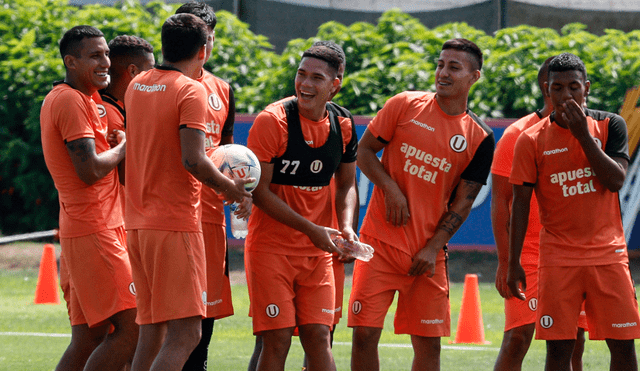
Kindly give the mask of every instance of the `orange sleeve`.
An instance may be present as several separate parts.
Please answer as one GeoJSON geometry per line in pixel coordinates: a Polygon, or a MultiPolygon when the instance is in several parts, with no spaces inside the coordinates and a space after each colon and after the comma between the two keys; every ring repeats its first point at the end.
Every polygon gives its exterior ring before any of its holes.
{"type": "Polygon", "coordinates": [[[526,183],[535,184],[537,181],[537,168],[535,150],[535,144],[533,138],[529,135],[522,133],[518,138],[515,145],[514,152],[511,174],[509,179],[510,183],[520,185],[526,183]]]}
{"type": "Polygon", "coordinates": [[[58,95],[59,102],[52,106],[58,111],[53,114],[59,118],[53,121],[59,124],[58,128],[65,143],[82,138],[95,138],[94,128],[93,130],[92,120],[88,113],[88,108],[84,100],[76,94],[83,94],[72,90],[67,90],[58,95]]]}
{"type": "Polygon", "coordinates": [[[247,143],[247,147],[251,149],[257,157],[260,162],[270,163],[273,158],[281,156],[285,152],[288,139],[288,127],[286,121],[286,116],[282,108],[282,115],[269,110],[264,110],[257,116],[249,132],[247,143]]]}

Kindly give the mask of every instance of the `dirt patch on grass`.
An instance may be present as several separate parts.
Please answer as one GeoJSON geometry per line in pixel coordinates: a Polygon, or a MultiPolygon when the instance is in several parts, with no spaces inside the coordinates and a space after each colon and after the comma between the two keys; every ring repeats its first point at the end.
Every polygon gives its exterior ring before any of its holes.
{"type": "MultiPolygon", "coordinates": [[[[17,269],[38,269],[43,250],[45,243],[23,242],[25,243],[16,243],[4,245],[0,245],[0,269],[6,270],[17,269]]],[[[53,244],[56,248],[56,257],[59,261],[60,252],[60,248],[59,244],[53,244]]]]}

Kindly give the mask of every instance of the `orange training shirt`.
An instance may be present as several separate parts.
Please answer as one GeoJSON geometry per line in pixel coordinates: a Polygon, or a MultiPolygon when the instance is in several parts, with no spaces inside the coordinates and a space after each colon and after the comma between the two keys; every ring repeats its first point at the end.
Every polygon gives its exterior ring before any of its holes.
{"type": "Polygon", "coordinates": [[[138,75],[131,81],[125,95],[127,131],[126,180],[125,192],[126,200],[125,225],[127,229],[146,229],[185,232],[201,232],[199,207],[201,183],[186,170],[182,163],[180,136],[180,129],[184,127],[205,131],[206,127],[204,117],[207,101],[204,86],[176,70],[167,68],[155,68],[138,75]]]}

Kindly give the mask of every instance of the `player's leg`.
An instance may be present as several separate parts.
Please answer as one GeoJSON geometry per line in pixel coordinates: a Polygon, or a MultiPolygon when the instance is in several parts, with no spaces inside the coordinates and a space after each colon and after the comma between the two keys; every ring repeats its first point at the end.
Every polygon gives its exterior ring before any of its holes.
{"type": "Polygon", "coordinates": [[[134,357],[132,365],[132,371],[145,371],[150,370],[153,363],[162,346],[167,330],[167,323],[159,323],[157,324],[146,324],[140,325],[137,348],[134,357]]]}
{"type": "Polygon", "coordinates": [[[440,371],[440,358],[441,344],[440,337],[425,337],[413,335],[411,337],[412,344],[414,351],[414,357],[411,370],[414,371],[440,371]]]}
{"type": "Polygon", "coordinates": [[[214,318],[204,318],[201,322],[202,335],[200,341],[188,358],[182,369],[184,371],[199,371],[206,370],[207,368],[208,351],[214,325],[214,318]]]}
{"type": "Polygon", "coordinates": [[[572,371],[583,371],[583,367],[582,358],[584,352],[585,342],[585,328],[579,327],[578,329],[576,341],[573,352],[571,362],[572,367],[572,371]]]}
{"type": "Polygon", "coordinates": [[[306,369],[310,371],[317,370],[335,370],[336,368],[333,356],[331,350],[331,334],[330,327],[326,325],[312,324],[299,326],[299,334],[301,343],[303,347],[308,364],[306,369]]]}
{"type": "Polygon", "coordinates": [[[193,350],[199,343],[201,336],[201,316],[192,317],[167,321],[167,329],[164,341],[152,365],[151,370],[175,371],[181,370],[186,361],[193,350]]]}
{"type": "Polygon", "coordinates": [[[571,371],[571,359],[576,340],[574,339],[570,339],[568,340],[546,340],[546,346],[547,350],[545,366],[545,371],[571,371]]]}
{"type": "Polygon", "coordinates": [[[96,348],[87,362],[84,370],[111,370],[118,371],[122,370],[124,366],[132,361],[136,347],[139,328],[135,322],[136,314],[136,309],[128,309],[117,313],[110,317],[109,321],[114,327],[113,331],[107,335],[103,342],[96,348]]]}
{"type": "Polygon", "coordinates": [[[92,353],[102,342],[105,338],[109,330],[110,324],[106,324],[90,328],[85,324],[72,326],[71,341],[60,360],[55,371],[68,371],[83,370],[86,363],[92,353]]]}
{"type": "Polygon", "coordinates": [[[500,350],[494,367],[494,371],[516,371],[521,369],[522,363],[531,343],[535,328],[535,323],[529,324],[510,329],[504,333],[500,350]]]}
{"type": "Polygon", "coordinates": [[[247,371],[256,371],[258,362],[262,349],[262,336],[258,335],[255,338],[255,344],[253,352],[251,357],[249,363],[247,371]]]}
{"type": "Polygon", "coordinates": [[[264,331],[261,333],[262,341],[262,348],[256,370],[261,371],[279,371],[284,370],[286,358],[291,344],[291,338],[293,335],[294,327],[264,331]]]}
{"type": "Polygon", "coordinates": [[[610,371],[637,371],[638,369],[637,357],[636,356],[634,340],[622,340],[606,339],[606,342],[611,354],[610,371]]]}
{"type": "Polygon", "coordinates": [[[380,370],[378,350],[378,344],[381,336],[382,328],[359,326],[353,327],[352,344],[351,367],[351,371],[373,371],[380,370]]]}

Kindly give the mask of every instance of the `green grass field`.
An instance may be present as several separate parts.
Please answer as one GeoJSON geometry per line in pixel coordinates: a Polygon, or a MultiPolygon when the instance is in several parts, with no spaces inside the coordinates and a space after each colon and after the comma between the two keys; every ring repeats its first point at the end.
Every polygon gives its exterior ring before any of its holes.
{"type": "MultiPolygon", "coordinates": [[[[0,270],[0,370],[52,370],[69,343],[70,329],[65,304],[55,305],[33,305],[38,270],[0,270]]],[[[487,345],[453,345],[448,342],[454,339],[460,307],[463,284],[453,283],[451,290],[452,338],[443,338],[441,370],[490,370],[497,356],[502,336],[504,318],[501,299],[491,284],[479,284],[486,340],[491,343],[487,345]]],[[[236,315],[216,322],[210,349],[209,370],[245,370],[252,352],[254,341],[251,329],[251,321],[247,316],[249,303],[246,285],[233,285],[233,293],[236,315]]],[[[393,307],[387,318],[380,343],[381,370],[409,370],[412,358],[409,336],[393,335],[393,307]]],[[[350,370],[351,330],[346,327],[345,317],[335,331],[334,355],[338,370],[350,370]]],[[[587,341],[584,357],[584,370],[608,370],[609,356],[605,342],[587,341]]],[[[543,341],[534,341],[524,363],[523,370],[542,370],[544,365],[545,347],[543,341]]],[[[303,353],[298,340],[294,339],[287,362],[286,370],[300,370],[303,353]]],[[[349,280],[345,292],[345,304],[350,290],[349,280]]]]}

